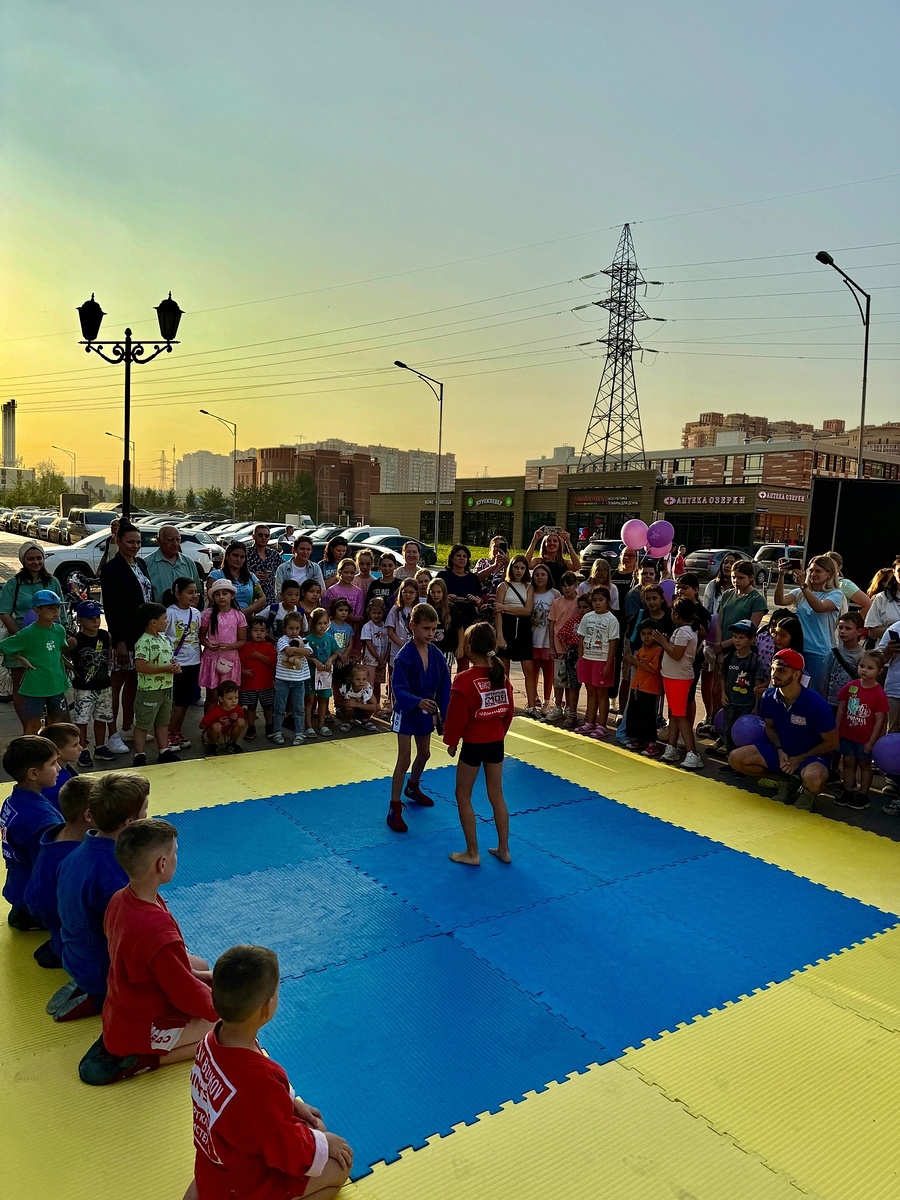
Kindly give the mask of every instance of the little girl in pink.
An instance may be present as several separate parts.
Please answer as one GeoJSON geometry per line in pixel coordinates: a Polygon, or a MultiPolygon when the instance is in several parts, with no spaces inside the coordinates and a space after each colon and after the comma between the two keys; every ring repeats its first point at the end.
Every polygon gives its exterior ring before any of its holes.
{"type": "Polygon", "coordinates": [[[236,587],[231,581],[222,579],[211,582],[209,590],[210,607],[202,611],[200,623],[201,663],[198,683],[206,689],[206,708],[217,704],[216,690],[221,683],[231,679],[240,686],[242,670],[238,649],[246,639],[247,623],[244,615],[236,605],[236,587]]]}

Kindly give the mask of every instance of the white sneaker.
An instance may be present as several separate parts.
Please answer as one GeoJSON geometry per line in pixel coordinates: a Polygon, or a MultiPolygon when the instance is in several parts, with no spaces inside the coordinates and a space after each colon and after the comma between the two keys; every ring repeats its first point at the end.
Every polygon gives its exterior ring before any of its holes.
{"type": "Polygon", "coordinates": [[[546,723],[552,723],[561,719],[564,716],[562,708],[558,706],[554,706],[545,712],[541,720],[546,723]]]}
{"type": "Polygon", "coordinates": [[[106,745],[116,754],[129,754],[129,749],[118,732],[117,732],[107,739],[106,745]]]}
{"type": "Polygon", "coordinates": [[[668,745],[667,746],[660,760],[667,763],[680,763],[680,758],[677,750],[674,746],[668,745]]]}
{"type": "Polygon", "coordinates": [[[691,770],[702,769],[703,763],[699,755],[694,752],[688,752],[681,764],[683,768],[691,770]]]}
{"type": "Polygon", "coordinates": [[[306,739],[303,733],[297,733],[294,737],[292,742],[293,746],[299,746],[305,744],[306,739]]]}

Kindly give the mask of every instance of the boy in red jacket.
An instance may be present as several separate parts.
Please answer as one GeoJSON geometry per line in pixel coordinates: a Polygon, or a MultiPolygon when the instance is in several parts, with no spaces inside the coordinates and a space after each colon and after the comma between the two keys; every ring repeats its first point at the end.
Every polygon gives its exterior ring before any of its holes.
{"type": "Polygon", "coordinates": [[[262,946],[238,945],[222,954],[213,971],[213,999],[222,1019],[199,1045],[191,1076],[196,1175],[183,1200],[290,1200],[302,1196],[325,1200],[336,1195],[347,1180],[354,1152],[343,1138],[327,1131],[319,1111],[296,1097],[283,1068],[269,1058],[256,1039],[260,1030],[274,1015],[278,1007],[279,965],[276,953],[262,946]]]}
{"type": "Polygon", "coordinates": [[[456,796],[462,828],[466,841],[466,851],[450,853],[451,861],[465,865],[480,866],[476,819],[471,801],[472,791],[480,768],[483,763],[488,797],[492,807],[499,843],[489,852],[504,863],[512,863],[508,842],[509,818],[502,787],[502,767],[504,755],[504,739],[514,715],[513,691],[502,663],[496,654],[497,637],[494,628],[488,622],[479,622],[464,631],[464,652],[474,666],[457,674],[452,684],[443,738],[453,757],[461,739],[462,748],[457,769],[456,796]]]}
{"type": "Polygon", "coordinates": [[[173,879],[177,866],[177,829],[162,819],[144,819],[127,826],[117,838],[115,856],[130,882],[113,895],[106,910],[104,925],[110,957],[107,994],[102,1013],[102,1035],[78,1065],[81,1080],[94,1086],[112,1083],[173,1063],[193,1059],[198,1044],[217,1018],[211,991],[212,976],[206,962],[188,954],[181,931],[157,890],[173,879]]]}

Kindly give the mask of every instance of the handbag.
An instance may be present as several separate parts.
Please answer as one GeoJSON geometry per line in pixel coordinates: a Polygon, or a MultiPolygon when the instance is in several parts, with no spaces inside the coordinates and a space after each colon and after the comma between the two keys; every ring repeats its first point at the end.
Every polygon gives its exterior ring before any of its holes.
{"type": "Polygon", "coordinates": [[[215,663],[215,669],[218,674],[223,675],[228,675],[231,673],[234,664],[228,659],[222,658],[218,658],[215,663]]]}

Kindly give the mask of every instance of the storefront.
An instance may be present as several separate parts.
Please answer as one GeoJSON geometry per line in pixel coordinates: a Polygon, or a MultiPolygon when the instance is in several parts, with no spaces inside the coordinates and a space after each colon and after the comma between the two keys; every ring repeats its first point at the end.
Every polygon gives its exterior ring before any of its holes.
{"type": "Polygon", "coordinates": [[[494,536],[505,537],[509,544],[513,544],[515,495],[513,490],[496,491],[463,491],[462,499],[461,541],[467,545],[487,546],[494,536]]]}
{"type": "Polygon", "coordinates": [[[756,519],[754,539],[757,544],[772,542],[805,545],[807,540],[807,517],[810,501],[809,492],[793,490],[781,491],[769,489],[758,489],[756,497],[756,519]]]}
{"type": "Polygon", "coordinates": [[[674,544],[685,544],[690,549],[722,548],[751,549],[754,539],[755,511],[754,504],[755,488],[733,487],[729,489],[701,488],[657,488],[656,509],[661,518],[669,521],[675,529],[674,544]]]}

